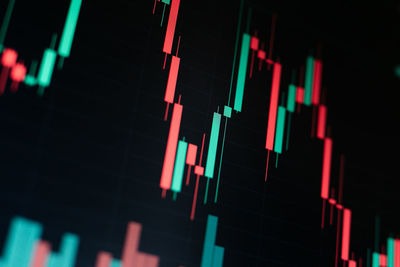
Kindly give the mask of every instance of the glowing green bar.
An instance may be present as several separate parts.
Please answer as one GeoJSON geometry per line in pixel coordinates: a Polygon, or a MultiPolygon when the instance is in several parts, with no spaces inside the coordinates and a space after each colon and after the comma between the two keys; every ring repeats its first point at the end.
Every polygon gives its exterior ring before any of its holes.
{"type": "Polygon", "coordinates": [[[50,85],[50,83],[52,76],[57,55],[55,51],[51,49],[46,49],[43,56],[38,75],[38,84],[41,86],[46,87],[50,85]]]}
{"type": "Polygon", "coordinates": [[[75,234],[65,233],[63,237],[60,250],[61,261],[58,267],[70,267],[75,266],[75,264],[78,248],[79,243],[79,239],[78,236],[74,235],[75,234]]]}
{"type": "Polygon", "coordinates": [[[15,0],[10,0],[4,17],[2,25],[0,29],[0,52],[2,52],[4,47],[4,42],[8,27],[11,17],[12,12],[15,4],[15,0]]]}
{"type": "Polygon", "coordinates": [[[121,261],[116,259],[113,259],[111,263],[111,266],[109,267],[121,267],[121,261]]]}
{"type": "Polygon", "coordinates": [[[278,153],[282,153],[282,148],[284,132],[285,120],[286,109],[284,107],[280,106],[278,108],[277,120],[277,124],[276,128],[275,137],[274,151],[278,153]]]}
{"type": "Polygon", "coordinates": [[[250,42],[251,38],[249,34],[244,33],[243,35],[242,42],[240,58],[239,63],[238,77],[236,86],[236,90],[234,106],[234,110],[240,112],[242,108],[242,105],[244,93],[244,89],[246,77],[248,58],[250,46],[250,42]]]}
{"type": "Polygon", "coordinates": [[[45,267],[58,267],[61,261],[60,255],[53,253],[51,253],[47,262],[47,266],[45,267]]]}
{"type": "Polygon", "coordinates": [[[181,192],[182,183],[183,177],[184,172],[185,162],[187,151],[188,143],[184,141],[179,141],[178,145],[176,158],[174,168],[172,181],[171,190],[175,192],[181,192]]]}
{"type": "Polygon", "coordinates": [[[58,52],[60,56],[64,57],[68,57],[70,54],[72,44],[76,27],[82,2],[82,0],[71,0],[71,2],[68,13],[65,23],[59,46],[58,52]]]}
{"type": "Polygon", "coordinates": [[[223,266],[224,252],[224,248],[219,246],[215,246],[214,248],[213,259],[213,263],[212,267],[221,267],[223,266]]]}
{"type": "Polygon", "coordinates": [[[216,235],[217,231],[218,218],[217,217],[212,215],[208,215],[206,230],[206,231],[203,248],[202,258],[201,263],[201,267],[209,267],[213,266],[212,264],[213,258],[213,254],[215,246],[216,235]]]}
{"type": "Polygon", "coordinates": [[[304,102],[304,104],[308,106],[311,105],[312,95],[313,78],[314,64],[314,59],[312,56],[308,56],[307,59],[306,63],[305,82],[304,102]]]}
{"type": "Polygon", "coordinates": [[[297,89],[295,85],[291,84],[289,86],[288,95],[287,106],[287,110],[290,112],[294,112],[295,110],[296,97],[296,93],[297,89]]]}
{"type": "Polygon", "coordinates": [[[170,0],[161,0],[161,2],[162,2],[169,5],[170,4],[170,0]]]}
{"type": "Polygon", "coordinates": [[[217,148],[219,136],[219,132],[221,119],[221,115],[218,113],[214,112],[212,126],[208,151],[206,165],[205,172],[205,176],[209,178],[213,178],[216,158],[217,148]]]}
{"type": "Polygon", "coordinates": [[[372,267],[381,267],[379,266],[380,260],[379,262],[380,258],[380,254],[377,252],[373,252],[372,257],[372,267]]]}
{"type": "Polygon", "coordinates": [[[394,245],[395,243],[393,238],[389,237],[387,240],[387,267],[394,267],[394,245]]]}

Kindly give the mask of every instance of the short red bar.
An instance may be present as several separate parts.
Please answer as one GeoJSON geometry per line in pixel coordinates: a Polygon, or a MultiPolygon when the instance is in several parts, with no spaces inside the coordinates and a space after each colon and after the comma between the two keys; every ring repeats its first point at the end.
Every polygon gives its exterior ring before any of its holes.
{"type": "Polygon", "coordinates": [[[26,67],[21,63],[16,63],[12,68],[11,70],[10,77],[14,82],[20,82],[24,81],[26,74],[26,67]]]}
{"type": "Polygon", "coordinates": [[[45,241],[39,240],[36,245],[35,250],[35,255],[30,266],[33,267],[44,267],[47,265],[47,261],[50,253],[51,247],[49,243],[45,241]]]}
{"type": "Polygon", "coordinates": [[[177,80],[179,69],[180,62],[180,58],[175,56],[172,56],[172,58],[170,70],[164,100],[165,101],[172,104],[174,102],[174,98],[176,87],[177,80]]]}
{"type": "Polygon", "coordinates": [[[304,88],[298,87],[297,86],[296,98],[296,102],[302,104],[304,103],[304,88]]]}
{"type": "Polygon", "coordinates": [[[168,22],[165,39],[163,48],[163,52],[168,53],[166,54],[171,54],[172,47],[174,36],[176,25],[179,8],[180,2],[180,0],[172,0],[169,17],[168,22]]]}
{"type": "Polygon", "coordinates": [[[97,258],[95,267],[110,267],[112,259],[112,254],[107,252],[99,252],[97,258]]]}
{"type": "Polygon", "coordinates": [[[322,82],[322,62],[319,60],[315,60],[314,63],[314,74],[313,81],[312,100],[312,104],[314,105],[318,105],[320,102],[321,80],[322,82]]]}
{"type": "Polygon", "coordinates": [[[204,167],[200,166],[197,166],[196,164],[194,171],[194,172],[196,175],[200,175],[200,176],[204,175],[204,167]]]}
{"type": "Polygon", "coordinates": [[[266,149],[271,150],[272,152],[273,149],[275,133],[276,123],[277,111],[278,103],[279,91],[281,72],[281,66],[279,63],[275,63],[274,65],[271,92],[269,111],[266,142],[266,149]]]}
{"type": "Polygon", "coordinates": [[[253,50],[258,50],[259,44],[259,39],[256,37],[251,37],[250,48],[253,50]]]}
{"type": "Polygon", "coordinates": [[[350,237],[351,223],[351,210],[345,208],[343,214],[343,221],[342,240],[342,244],[341,259],[344,260],[348,260],[349,258],[350,237]]]}
{"type": "Polygon", "coordinates": [[[15,63],[16,65],[16,61],[18,57],[18,53],[15,50],[7,48],[5,49],[4,50],[1,59],[1,64],[5,67],[10,68],[14,66],[15,63]]]}
{"type": "Polygon", "coordinates": [[[174,165],[176,154],[180,126],[182,114],[183,106],[175,103],[172,116],[169,133],[166,150],[163,166],[162,172],[161,176],[160,187],[164,189],[170,189],[171,185],[172,178],[174,165]]]}
{"type": "Polygon", "coordinates": [[[321,105],[319,106],[318,115],[318,119],[317,134],[317,138],[322,139],[326,138],[325,137],[326,122],[327,116],[327,108],[325,105],[321,105]]]}
{"type": "Polygon", "coordinates": [[[325,138],[324,145],[323,160],[322,175],[321,192],[321,196],[324,200],[329,198],[329,193],[330,175],[331,167],[332,147],[332,139],[330,138],[325,138]]]}
{"type": "Polygon", "coordinates": [[[386,266],[387,266],[387,256],[383,254],[380,254],[379,257],[379,265],[383,267],[386,266]]]}
{"type": "Polygon", "coordinates": [[[140,223],[130,222],[129,223],[127,227],[127,231],[121,261],[122,259],[123,266],[133,266],[133,265],[136,260],[136,256],[138,249],[140,238],[142,228],[140,223]]]}
{"type": "Polygon", "coordinates": [[[348,267],[357,267],[357,262],[353,260],[349,260],[349,262],[348,267]]]}
{"type": "Polygon", "coordinates": [[[264,60],[266,59],[266,52],[263,50],[258,50],[257,55],[258,58],[264,60]]]}
{"type": "Polygon", "coordinates": [[[394,256],[395,260],[394,267],[400,267],[400,241],[399,239],[395,239],[394,250],[394,256]]]}
{"type": "Polygon", "coordinates": [[[197,151],[197,146],[192,144],[189,144],[188,147],[186,160],[186,164],[191,165],[189,166],[194,166],[195,164],[196,157],[197,151]]]}

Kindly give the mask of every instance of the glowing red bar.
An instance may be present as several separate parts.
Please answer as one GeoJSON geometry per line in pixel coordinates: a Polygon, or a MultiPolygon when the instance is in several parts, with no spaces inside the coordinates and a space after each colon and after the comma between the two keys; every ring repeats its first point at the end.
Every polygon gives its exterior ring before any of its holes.
{"type": "Polygon", "coordinates": [[[251,37],[250,48],[253,50],[258,50],[259,44],[259,39],[256,37],[251,37]]]}
{"type": "Polygon", "coordinates": [[[152,255],[148,255],[146,260],[146,264],[145,267],[157,267],[159,266],[159,262],[160,260],[158,256],[152,255]]]}
{"type": "Polygon", "coordinates": [[[380,254],[379,257],[379,265],[382,267],[387,266],[387,256],[383,254],[380,254]]]}
{"type": "Polygon", "coordinates": [[[297,86],[296,98],[296,102],[302,104],[304,103],[304,88],[298,87],[297,86]]]}
{"type": "Polygon", "coordinates": [[[166,54],[171,54],[171,52],[174,36],[179,8],[180,2],[180,0],[172,0],[169,17],[168,22],[165,39],[163,48],[163,52],[168,53],[166,54]]]}
{"type": "Polygon", "coordinates": [[[394,256],[395,260],[394,267],[400,267],[400,241],[399,239],[395,239],[394,250],[394,256]]]}
{"type": "Polygon", "coordinates": [[[174,98],[177,80],[178,73],[179,69],[180,62],[180,58],[175,56],[172,56],[172,58],[170,70],[164,100],[165,101],[169,103],[173,103],[174,102],[174,98]]]}
{"type": "Polygon", "coordinates": [[[195,164],[196,157],[197,151],[197,146],[192,144],[189,144],[188,147],[186,160],[186,164],[191,165],[189,166],[194,166],[195,164]]]}
{"type": "Polygon", "coordinates": [[[171,185],[172,178],[174,165],[176,154],[180,126],[182,114],[183,106],[175,103],[172,116],[169,133],[166,150],[163,166],[162,172],[161,176],[160,187],[164,189],[170,189],[171,185]]]}
{"type": "Polygon", "coordinates": [[[342,240],[342,244],[341,259],[344,260],[348,260],[349,258],[350,237],[351,223],[351,210],[345,208],[343,214],[343,223],[342,240]]]}
{"type": "Polygon", "coordinates": [[[257,55],[258,58],[264,60],[266,59],[266,52],[263,50],[258,50],[257,55]]]}
{"type": "Polygon", "coordinates": [[[142,230],[141,225],[141,224],[133,222],[129,222],[128,227],[127,225],[127,230],[121,261],[122,259],[123,266],[133,266],[134,262],[136,261],[136,257],[138,249],[141,231],[142,230]]]}
{"type": "Polygon", "coordinates": [[[45,241],[39,240],[36,245],[35,250],[35,255],[30,266],[33,267],[43,267],[47,266],[47,261],[50,253],[51,247],[49,243],[45,241]]]}
{"type": "Polygon", "coordinates": [[[99,252],[96,261],[96,267],[110,267],[110,266],[112,259],[112,255],[110,253],[106,252],[99,252]]]}
{"type": "Polygon", "coordinates": [[[194,171],[194,173],[201,176],[204,175],[204,167],[196,165],[194,171]]]}
{"type": "Polygon", "coordinates": [[[274,65],[271,92],[269,111],[266,144],[266,149],[271,150],[273,150],[274,141],[276,124],[277,110],[278,103],[279,91],[281,72],[281,66],[279,63],[275,63],[274,65]]]}
{"type": "Polygon", "coordinates": [[[320,101],[321,82],[322,80],[322,62],[319,60],[315,60],[314,63],[314,75],[313,80],[312,99],[312,104],[314,105],[318,105],[320,101]]]}
{"type": "Polygon", "coordinates": [[[325,138],[324,144],[323,161],[322,173],[321,194],[321,198],[326,199],[330,198],[329,197],[329,193],[330,175],[331,166],[332,148],[332,139],[330,138],[325,138]]]}
{"type": "Polygon", "coordinates": [[[318,117],[317,134],[317,138],[322,139],[326,138],[325,137],[326,122],[327,116],[327,108],[325,105],[321,105],[319,106],[318,117]]]}
{"type": "Polygon", "coordinates": [[[23,64],[19,63],[18,63],[14,65],[11,70],[10,77],[13,81],[17,82],[21,82],[25,79],[26,73],[26,68],[23,64]]]}
{"type": "Polygon", "coordinates": [[[349,262],[348,267],[357,267],[357,265],[356,261],[352,260],[349,260],[349,262]]]}
{"type": "Polygon", "coordinates": [[[1,59],[1,63],[4,67],[11,68],[16,62],[18,55],[18,54],[15,50],[7,48],[5,49],[4,50],[1,59]]]}

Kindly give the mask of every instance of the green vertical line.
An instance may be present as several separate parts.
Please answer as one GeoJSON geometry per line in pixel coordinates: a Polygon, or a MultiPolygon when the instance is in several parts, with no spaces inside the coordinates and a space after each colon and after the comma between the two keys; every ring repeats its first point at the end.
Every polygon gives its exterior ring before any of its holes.
{"type": "Polygon", "coordinates": [[[249,33],[250,31],[251,18],[252,14],[252,8],[249,8],[248,11],[246,26],[246,33],[249,33]]]}
{"type": "Polygon", "coordinates": [[[391,237],[390,236],[387,240],[387,267],[394,267],[394,239],[391,237]]]}
{"type": "Polygon", "coordinates": [[[39,88],[38,93],[39,95],[43,95],[44,91],[44,87],[46,87],[50,85],[50,83],[52,76],[54,68],[54,66],[56,58],[56,53],[54,50],[50,49],[46,49],[43,56],[38,75],[38,83],[41,88],[39,88]]]}
{"type": "Polygon", "coordinates": [[[165,14],[166,4],[164,4],[162,15],[161,22],[160,23],[160,27],[162,27],[163,23],[164,16],[165,14]]]}
{"type": "Polygon", "coordinates": [[[275,164],[275,168],[279,167],[278,166],[279,153],[276,153],[276,159],[275,164]]]}
{"type": "Polygon", "coordinates": [[[70,54],[72,44],[74,37],[76,27],[79,15],[82,2],[82,0],[71,0],[71,2],[65,23],[58,50],[59,55],[63,57],[68,57],[70,54]]]}
{"type": "Polygon", "coordinates": [[[203,248],[201,263],[201,267],[213,267],[212,263],[214,250],[217,231],[218,219],[218,217],[212,215],[208,215],[206,230],[204,241],[203,248]]]}
{"type": "Polygon", "coordinates": [[[214,112],[211,131],[209,144],[207,158],[205,172],[205,176],[209,178],[213,178],[216,158],[217,149],[219,134],[221,119],[221,114],[214,112]]]}
{"type": "Polygon", "coordinates": [[[314,59],[312,56],[308,56],[306,62],[305,82],[305,86],[304,91],[305,89],[304,96],[304,104],[308,106],[311,105],[312,95],[313,78],[314,64],[314,59]]]}
{"type": "Polygon", "coordinates": [[[380,267],[379,265],[380,261],[379,260],[380,256],[378,252],[373,252],[372,255],[372,267],[380,267]]]}
{"type": "Polygon", "coordinates": [[[2,52],[4,47],[4,42],[7,31],[11,17],[14,8],[15,2],[15,0],[10,0],[4,16],[2,25],[0,29],[0,52],[2,52]]]}
{"type": "Polygon", "coordinates": [[[289,146],[290,135],[291,125],[291,121],[292,113],[288,113],[288,122],[287,131],[286,146],[286,151],[288,150],[289,146]]]}
{"type": "Polygon", "coordinates": [[[57,33],[54,33],[52,36],[50,46],[49,48],[55,50],[56,43],[57,39],[57,35],[58,37],[57,33]]]}
{"type": "Polygon", "coordinates": [[[241,52],[239,62],[239,67],[236,88],[234,107],[234,110],[240,112],[242,108],[242,106],[244,91],[246,76],[248,60],[250,46],[250,42],[251,38],[249,34],[245,33],[244,32],[242,39],[241,52]]]}
{"type": "Polygon", "coordinates": [[[244,0],[241,0],[239,11],[239,16],[237,29],[236,33],[235,48],[233,61],[231,77],[230,84],[228,102],[228,106],[230,106],[231,93],[233,84],[233,80],[234,76],[236,59],[239,42],[240,35],[240,31],[242,16],[243,10],[244,0]]]}
{"type": "Polygon", "coordinates": [[[177,197],[177,192],[173,192],[173,201],[176,201],[177,197]]]}
{"type": "Polygon", "coordinates": [[[277,123],[275,135],[275,138],[274,151],[278,153],[282,153],[282,149],[284,132],[285,118],[286,110],[284,107],[280,106],[278,108],[277,123]]]}
{"type": "Polygon", "coordinates": [[[207,177],[207,182],[206,187],[205,194],[203,202],[203,204],[206,204],[207,202],[208,197],[209,183],[210,179],[208,178],[207,177]]]}
{"type": "Polygon", "coordinates": [[[177,151],[172,181],[171,190],[175,192],[181,192],[183,177],[184,172],[185,162],[187,151],[188,143],[184,141],[179,141],[177,151]]]}
{"type": "Polygon", "coordinates": [[[289,112],[293,112],[295,111],[296,95],[296,90],[297,90],[295,85],[294,84],[290,84],[289,87],[287,103],[287,109],[289,112]]]}
{"type": "Polygon", "coordinates": [[[366,267],[371,267],[371,249],[369,248],[367,248],[366,264],[366,267]]]}
{"type": "Polygon", "coordinates": [[[214,203],[217,203],[219,189],[220,179],[221,170],[222,166],[222,162],[224,150],[225,139],[226,135],[227,123],[228,119],[226,118],[225,122],[223,138],[222,144],[221,153],[219,164],[218,175],[216,191],[214,201],[214,203]]]}

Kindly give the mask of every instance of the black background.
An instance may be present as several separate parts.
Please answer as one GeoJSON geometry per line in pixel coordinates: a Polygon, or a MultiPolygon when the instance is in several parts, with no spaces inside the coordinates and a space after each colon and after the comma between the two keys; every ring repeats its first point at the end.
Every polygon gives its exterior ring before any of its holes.
{"type": "MultiPolygon", "coordinates": [[[[321,211],[320,178],[322,159],[322,142],[310,138],[312,110],[304,107],[293,118],[289,151],[279,157],[278,168],[273,167],[276,157],[272,153],[268,183],[264,183],[266,152],[264,148],[271,78],[271,72],[264,67],[261,72],[256,71],[252,80],[247,79],[242,113],[233,115],[228,125],[222,169],[219,203],[202,205],[206,180],[201,181],[196,218],[193,223],[189,219],[194,183],[173,202],[170,194],[162,200],[159,183],[169,124],[163,121],[165,106],[163,98],[169,68],[162,70],[164,56],[162,51],[166,22],[160,27],[162,5],[157,4],[156,15],[152,15],[153,1],[114,1],[88,0],[83,3],[71,55],[65,62],[63,70],[55,72],[52,83],[42,98],[36,96],[35,89],[22,86],[16,94],[6,92],[0,99],[0,197],[1,203],[0,244],[4,243],[10,219],[19,215],[41,222],[45,228],[43,238],[50,241],[57,250],[62,233],[69,231],[81,236],[77,266],[93,266],[98,250],[107,250],[120,257],[127,222],[132,220],[144,224],[139,250],[161,256],[161,266],[199,266],[207,213],[220,217],[216,244],[226,247],[225,266],[334,266],[335,226],[320,230],[321,211]]],[[[357,255],[365,256],[366,248],[373,247],[374,217],[380,215],[382,222],[382,236],[399,233],[398,131],[398,97],[399,81],[392,70],[399,61],[399,5],[394,1],[377,2],[355,1],[314,2],[262,1],[245,1],[244,25],[248,9],[252,8],[251,33],[257,30],[262,40],[269,40],[272,13],[278,16],[274,55],[283,64],[282,89],[287,90],[292,70],[300,67],[309,53],[315,54],[317,45],[322,46],[323,72],[323,85],[328,101],[328,118],[334,140],[333,185],[337,184],[340,154],[345,153],[346,163],[344,190],[344,204],[353,210],[352,249],[357,255]]],[[[240,1],[193,1],[181,0],[176,35],[181,35],[179,55],[182,59],[176,91],[182,95],[184,110],[180,137],[200,145],[203,132],[209,135],[213,112],[227,103],[240,1]]],[[[61,33],[70,1],[21,1],[16,2],[5,44],[17,50],[28,66],[33,59],[41,59],[43,49],[49,46],[53,32],[61,33]]],[[[0,15],[2,19],[8,0],[0,3],[0,15]]],[[[211,196],[215,189],[215,183],[211,183],[211,196]]]]}

